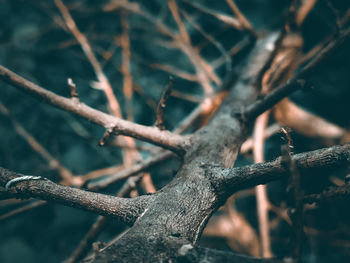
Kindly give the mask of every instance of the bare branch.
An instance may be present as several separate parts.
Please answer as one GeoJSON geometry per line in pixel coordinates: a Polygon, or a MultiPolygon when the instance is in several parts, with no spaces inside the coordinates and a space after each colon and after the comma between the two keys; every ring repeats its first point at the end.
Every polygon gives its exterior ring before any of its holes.
{"type": "Polygon", "coordinates": [[[194,8],[203,13],[210,15],[214,17],[225,24],[234,28],[241,31],[243,29],[242,25],[239,20],[233,17],[217,12],[215,12],[196,3],[192,1],[187,0],[183,0],[181,1],[185,2],[190,5],[194,8]]]}
{"type": "MultiPolygon", "coordinates": [[[[270,162],[256,164],[248,166],[229,169],[219,169],[212,174],[213,178],[213,185],[220,195],[229,195],[237,191],[257,185],[261,184],[265,184],[272,181],[280,179],[284,176],[288,176],[289,172],[288,168],[285,167],[281,158],[281,157],[274,161],[270,162]]],[[[346,168],[350,161],[350,144],[346,144],[343,146],[336,146],[299,154],[293,155],[292,158],[297,168],[301,173],[308,170],[312,170],[314,168],[346,168]]]]}
{"type": "MultiPolygon", "coordinates": [[[[269,210],[268,205],[269,203],[267,195],[267,190],[266,185],[259,185],[255,187],[257,206],[257,212],[259,225],[259,229],[261,244],[261,251],[260,256],[269,258],[273,256],[271,249],[270,232],[268,212],[269,210]]],[[[264,162],[264,154],[265,130],[268,122],[269,112],[268,110],[256,119],[254,127],[254,142],[253,146],[254,162],[256,163],[260,163],[264,162]]]]}
{"type": "Polygon", "coordinates": [[[111,85],[107,77],[104,73],[101,65],[97,59],[88,40],[84,34],[80,32],[77,26],[68,9],[61,0],[55,0],[55,4],[60,11],[64,19],[65,24],[70,31],[73,35],[80,45],[84,53],[94,70],[97,78],[98,82],[93,84],[95,87],[104,91],[105,95],[106,95],[111,112],[115,116],[121,118],[120,107],[116,97],[115,96],[111,85]]]}
{"type": "Polygon", "coordinates": [[[233,0],[226,0],[227,3],[230,7],[237,18],[244,29],[250,33],[253,37],[257,37],[257,33],[254,30],[249,22],[241,12],[233,0]]]}
{"type": "Polygon", "coordinates": [[[93,122],[107,129],[112,129],[114,134],[129,136],[146,141],[173,151],[181,155],[184,153],[186,146],[189,142],[188,138],[174,134],[168,131],[161,131],[155,127],[150,127],[141,125],[112,116],[92,108],[83,103],[77,103],[70,99],[60,96],[37,85],[23,78],[6,68],[0,65],[0,79],[9,84],[38,98],[43,100],[49,104],[75,114],[93,122]]]}
{"type": "Polygon", "coordinates": [[[43,206],[47,204],[47,203],[48,202],[40,200],[42,201],[35,201],[21,207],[10,211],[11,212],[5,213],[7,214],[0,215],[0,222],[2,222],[9,219],[21,214],[27,211],[43,206]]]}
{"type": "Polygon", "coordinates": [[[138,198],[130,199],[110,196],[86,191],[74,188],[59,185],[53,182],[43,178],[34,180],[28,179],[15,182],[14,178],[21,178],[25,175],[16,173],[0,167],[0,184],[3,186],[7,185],[7,191],[8,197],[24,198],[32,197],[54,202],[64,205],[97,213],[103,215],[114,217],[131,226],[146,207],[147,203],[147,196],[138,198]],[[9,184],[10,181],[15,183],[9,184]]]}
{"type": "Polygon", "coordinates": [[[32,149],[40,155],[43,159],[47,161],[49,168],[57,170],[60,176],[63,181],[62,184],[69,185],[74,185],[77,183],[74,176],[70,170],[62,164],[53,156],[39,143],[37,139],[32,136],[18,121],[11,116],[7,108],[4,106],[0,100],[0,113],[8,117],[12,124],[15,130],[29,145],[32,149]]]}

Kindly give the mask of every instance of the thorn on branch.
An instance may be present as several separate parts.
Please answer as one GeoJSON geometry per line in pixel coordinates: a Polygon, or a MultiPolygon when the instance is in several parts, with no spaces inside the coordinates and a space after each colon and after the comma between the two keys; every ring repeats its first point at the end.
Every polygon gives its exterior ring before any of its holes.
{"type": "Polygon", "coordinates": [[[67,80],[69,88],[70,88],[70,95],[72,99],[76,102],[80,102],[78,93],[76,87],[76,85],[71,78],[68,78],[67,80]]]}
{"type": "Polygon", "coordinates": [[[110,137],[113,132],[113,129],[112,128],[108,128],[100,141],[99,140],[98,146],[102,146],[100,147],[104,146],[107,141],[110,137]]]}
{"type": "Polygon", "coordinates": [[[171,91],[173,87],[174,81],[174,79],[171,75],[169,78],[169,83],[165,91],[164,91],[157,107],[156,116],[156,121],[155,126],[157,127],[161,130],[165,130],[164,119],[164,111],[166,107],[166,103],[171,93],[171,91]]]}

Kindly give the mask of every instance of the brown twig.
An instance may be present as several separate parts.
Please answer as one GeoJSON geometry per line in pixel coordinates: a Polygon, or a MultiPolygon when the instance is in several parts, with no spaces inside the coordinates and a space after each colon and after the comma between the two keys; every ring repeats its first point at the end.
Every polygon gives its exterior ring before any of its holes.
{"type": "Polygon", "coordinates": [[[307,16],[314,7],[317,1],[318,0],[302,0],[302,3],[300,7],[298,8],[295,19],[295,23],[300,26],[303,23],[307,16]]]}
{"type": "Polygon", "coordinates": [[[257,37],[257,33],[254,30],[249,22],[241,12],[233,0],[226,0],[227,3],[239,21],[242,27],[243,28],[248,32],[255,38],[257,37]]]}
{"type": "Polygon", "coordinates": [[[32,135],[28,133],[22,125],[12,116],[10,114],[8,110],[0,100],[0,112],[10,120],[17,134],[21,136],[29,145],[29,146],[45,160],[46,160],[50,168],[57,170],[60,176],[63,181],[62,184],[67,185],[74,185],[77,183],[72,172],[63,165],[46,150],[32,135]]]}
{"type": "Polygon", "coordinates": [[[209,15],[216,18],[217,19],[221,22],[236,29],[240,31],[243,29],[242,25],[239,20],[233,17],[223,14],[219,13],[204,7],[192,1],[187,0],[183,0],[181,1],[185,2],[190,5],[194,8],[201,12],[209,15]]]}
{"type": "Polygon", "coordinates": [[[45,201],[35,201],[33,202],[32,202],[19,208],[12,210],[9,212],[0,216],[0,222],[2,222],[9,219],[14,217],[15,216],[19,215],[25,212],[42,206],[47,204],[47,202],[45,201]]]}
{"type": "Polygon", "coordinates": [[[107,177],[98,181],[89,183],[87,186],[89,190],[90,189],[96,191],[98,190],[106,187],[113,183],[139,173],[148,169],[152,166],[157,163],[159,163],[173,156],[172,152],[167,151],[159,154],[153,157],[149,157],[148,159],[141,161],[141,162],[123,170],[113,175],[107,177]]]}
{"type": "MultiPolygon", "coordinates": [[[[270,236],[269,229],[269,220],[268,216],[269,208],[269,203],[267,195],[267,190],[266,185],[259,185],[255,187],[256,192],[257,208],[257,212],[259,225],[259,229],[261,245],[261,250],[260,256],[269,258],[272,257],[270,236]]],[[[260,163],[264,162],[264,146],[265,130],[268,120],[269,114],[268,110],[256,119],[254,129],[254,142],[253,146],[254,160],[255,163],[260,163]]]]}
{"type": "Polygon", "coordinates": [[[179,29],[179,34],[174,38],[175,46],[182,50],[188,57],[196,69],[198,81],[202,86],[206,94],[212,94],[214,89],[211,84],[211,80],[215,81],[216,83],[220,84],[220,79],[216,75],[212,67],[200,56],[199,51],[192,46],[190,37],[187,32],[186,28],[180,17],[178,5],[176,4],[175,0],[168,0],[169,8],[176,23],[179,29]]]}
{"type": "Polygon", "coordinates": [[[215,46],[225,60],[226,68],[227,72],[230,72],[232,68],[231,64],[233,63],[229,54],[222,45],[222,44],[217,41],[213,36],[205,32],[205,30],[197,23],[193,20],[188,13],[182,10],[181,12],[185,18],[192,26],[194,28],[203,35],[204,38],[206,39],[215,46]]]}
{"type": "Polygon", "coordinates": [[[169,83],[167,87],[163,93],[157,107],[156,114],[156,119],[155,126],[159,128],[161,130],[165,130],[164,119],[164,112],[168,98],[169,98],[173,87],[174,81],[173,77],[170,76],[169,79],[169,83]]]}
{"type": "Polygon", "coordinates": [[[162,64],[154,63],[153,63],[149,65],[151,68],[159,69],[168,73],[172,75],[174,75],[186,80],[194,82],[198,82],[198,78],[196,74],[192,74],[181,70],[174,67],[174,66],[162,64]]]}
{"type": "Polygon", "coordinates": [[[80,45],[84,53],[94,70],[97,78],[98,82],[93,85],[94,87],[103,91],[106,95],[111,112],[115,116],[121,118],[120,107],[116,97],[115,96],[111,85],[108,79],[104,73],[102,67],[98,61],[88,40],[84,34],[80,32],[77,26],[68,9],[61,0],[55,0],[55,4],[61,13],[64,19],[66,27],[68,28],[80,45]]]}
{"type": "Polygon", "coordinates": [[[122,28],[122,34],[120,38],[120,42],[122,49],[122,62],[121,71],[123,75],[123,90],[126,100],[126,104],[127,118],[128,120],[132,120],[133,115],[132,111],[133,83],[133,79],[130,70],[130,59],[131,55],[130,46],[130,40],[129,33],[130,29],[129,24],[127,20],[127,13],[122,11],[120,16],[122,28]]]}

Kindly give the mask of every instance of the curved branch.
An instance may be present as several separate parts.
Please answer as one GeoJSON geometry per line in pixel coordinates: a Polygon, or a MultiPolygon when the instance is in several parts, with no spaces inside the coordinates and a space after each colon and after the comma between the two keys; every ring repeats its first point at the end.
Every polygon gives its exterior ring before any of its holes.
{"type": "Polygon", "coordinates": [[[0,65],[0,79],[18,89],[29,93],[33,96],[38,98],[51,105],[77,115],[95,123],[111,131],[117,135],[123,135],[133,137],[165,148],[175,152],[180,155],[184,154],[186,146],[190,143],[186,137],[172,133],[168,131],[162,131],[155,127],[151,127],[138,124],[115,117],[98,110],[92,108],[83,103],[58,95],[39,86],[20,76],[8,69],[0,65]]]}
{"type": "Polygon", "coordinates": [[[25,175],[16,173],[0,167],[0,186],[6,186],[5,198],[26,198],[31,197],[49,201],[68,206],[93,212],[102,215],[114,217],[131,226],[144,210],[147,206],[150,195],[131,199],[117,197],[96,193],[59,185],[51,181],[44,178],[36,177],[32,180],[19,180],[16,182],[12,181],[13,185],[8,183],[15,178],[23,177],[25,175]]]}

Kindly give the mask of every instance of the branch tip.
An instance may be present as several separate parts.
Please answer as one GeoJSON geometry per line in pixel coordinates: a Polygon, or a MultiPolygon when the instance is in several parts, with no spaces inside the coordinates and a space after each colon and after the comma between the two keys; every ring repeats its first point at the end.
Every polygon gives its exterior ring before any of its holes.
{"type": "Polygon", "coordinates": [[[164,119],[164,111],[166,107],[166,103],[171,94],[172,89],[174,84],[174,78],[171,76],[169,76],[169,82],[167,87],[163,93],[159,102],[156,113],[156,121],[155,126],[159,128],[161,130],[165,130],[164,119]]]}
{"type": "Polygon", "coordinates": [[[110,137],[113,132],[113,129],[112,128],[108,128],[103,136],[99,142],[98,145],[99,146],[101,147],[104,146],[107,141],[110,137]]]}
{"type": "Polygon", "coordinates": [[[79,99],[78,91],[77,93],[76,85],[71,78],[68,78],[67,81],[68,85],[70,89],[70,94],[71,98],[77,102],[81,101],[79,99]]]}

